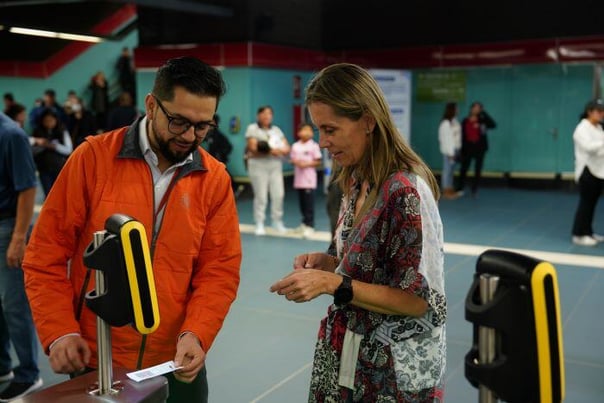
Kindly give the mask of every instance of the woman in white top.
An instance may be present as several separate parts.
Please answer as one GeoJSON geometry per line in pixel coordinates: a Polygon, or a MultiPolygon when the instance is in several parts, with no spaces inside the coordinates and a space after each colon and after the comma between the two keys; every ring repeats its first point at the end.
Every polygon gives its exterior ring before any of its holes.
{"type": "Polygon", "coordinates": [[[257,116],[257,122],[250,124],[247,129],[245,135],[247,143],[246,147],[248,171],[254,194],[253,207],[254,219],[256,224],[255,235],[265,235],[264,221],[266,208],[268,203],[268,195],[270,194],[272,226],[280,233],[285,233],[287,230],[282,221],[283,214],[284,182],[282,168],[282,158],[290,153],[290,146],[283,132],[276,126],[272,124],[273,118],[273,109],[269,105],[258,107],[257,116]]]}
{"type": "Polygon", "coordinates": [[[457,112],[457,107],[456,103],[447,103],[439,128],[438,135],[440,147],[440,151],[443,156],[443,166],[441,176],[441,186],[444,198],[453,199],[458,197],[453,186],[453,181],[454,169],[456,162],[456,158],[461,148],[461,127],[456,118],[457,112]]]}
{"type": "Polygon", "coordinates": [[[599,242],[604,241],[604,236],[593,233],[592,224],[596,205],[604,187],[604,132],[600,123],[604,118],[604,101],[600,99],[594,99],[587,104],[581,120],[574,132],[573,137],[575,149],[575,181],[579,184],[580,197],[575,216],[572,233],[572,242],[578,245],[594,246],[599,242]]]}

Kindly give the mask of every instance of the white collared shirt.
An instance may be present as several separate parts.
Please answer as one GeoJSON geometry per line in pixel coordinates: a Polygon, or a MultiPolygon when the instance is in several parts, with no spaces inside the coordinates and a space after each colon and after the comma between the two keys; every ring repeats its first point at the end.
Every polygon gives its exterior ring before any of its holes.
{"type": "Polygon", "coordinates": [[[152,149],[148,138],[147,125],[148,119],[146,116],[139,122],[139,144],[145,160],[150,168],[152,173],[154,188],[154,210],[157,214],[157,218],[155,222],[155,231],[158,230],[163,217],[164,208],[158,212],[159,205],[164,195],[168,188],[177,168],[193,161],[193,157],[190,153],[185,160],[179,163],[172,165],[163,172],[160,171],[158,158],[156,154],[152,149]]]}

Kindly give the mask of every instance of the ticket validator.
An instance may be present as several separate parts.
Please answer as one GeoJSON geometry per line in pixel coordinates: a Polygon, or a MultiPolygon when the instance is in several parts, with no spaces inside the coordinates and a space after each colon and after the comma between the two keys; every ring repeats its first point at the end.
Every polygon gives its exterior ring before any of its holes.
{"type": "Polygon", "coordinates": [[[87,401],[154,403],[165,402],[168,396],[167,378],[161,376],[137,383],[126,377],[127,369],[116,368],[118,379],[114,383],[111,348],[111,326],[119,327],[129,325],[136,329],[144,337],[157,329],[160,322],[158,304],[149,248],[144,226],[133,218],[122,214],[114,214],[105,221],[105,230],[95,232],[94,238],[85,251],[83,260],[86,267],[95,274],[95,288],[85,294],[85,305],[97,315],[98,374],[91,372],[25,397],[23,402],[89,402],[87,401]],[[99,375],[96,383],[94,375],[99,375]]]}
{"type": "Polygon", "coordinates": [[[479,403],[495,402],[500,399],[509,402],[528,402],[557,403],[564,400],[565,387],[560,305],[556,270],[550,263],[512,252],[499,250],[488,250],[479,256],[473,282],[466,298],[465,309],[465,318],[473,324],[473,341],[471,349],[465,356],[465,375],[472,385],[479,388],[479,403]]]}

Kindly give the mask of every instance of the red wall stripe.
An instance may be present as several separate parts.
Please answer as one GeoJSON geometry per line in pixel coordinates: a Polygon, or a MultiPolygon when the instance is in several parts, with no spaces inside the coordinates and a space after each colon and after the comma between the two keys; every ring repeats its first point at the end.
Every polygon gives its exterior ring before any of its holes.
{"type": "Polygon", "coordinates": [[[582,38],[531,40],[500,43],[433,46],[410,48],[335,51],[325,52],[261,43],[225,43],[209,45],[191,45],[186,49],[145,46],[137,48],[135,52],[135,61],[137,68],[144,67],[156,68],[169,58],[186,55],[195,55],[210,64],[228,67],[251,66],[258,67],[315,70],[332,63],[341,62],[357,63],[366,67],[397,68],[416,68],[488,66],[542,63],[577,62],[590,62],[604,60],[604,36],[582,38]]]}
{"type": "MultiPolygon", "coordinates": [[[[46,78],[57,71],[80,55],[90,47],[92,43],[72,41],[62,49],[44,61],[38,62],[9,61],[4,62],[0,62],[0,75],[7,76],[38,78],[46,78]]],[[[122,25],[136,17],[136,5],[129,4],[124,6],[91,29],[92,34],[109,35],[122,25]]]]}

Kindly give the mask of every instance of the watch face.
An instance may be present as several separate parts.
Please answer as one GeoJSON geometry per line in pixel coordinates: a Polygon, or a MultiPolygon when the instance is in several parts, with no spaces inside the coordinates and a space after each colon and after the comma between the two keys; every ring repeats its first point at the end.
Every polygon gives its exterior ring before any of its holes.
{"type": "Polygon", "coordinates": [[[334,296],[334,303],[339,306],[347,304],[353,299],[353,293],[352,288],[345,287],[347,288],[338,288],[335,293],[334,296]]]}

